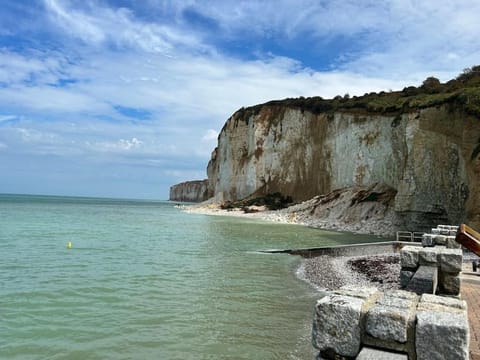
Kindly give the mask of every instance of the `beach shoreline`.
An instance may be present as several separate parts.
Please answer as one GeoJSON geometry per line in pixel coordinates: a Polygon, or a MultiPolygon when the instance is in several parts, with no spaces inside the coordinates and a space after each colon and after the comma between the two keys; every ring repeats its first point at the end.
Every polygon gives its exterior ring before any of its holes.
{"type": "Polygon", "coordinates": [[[379,236],[393,239],[396,228],[393,224],[394,215],[392,210],[388,208],[383,209],[381,214],[368,220],[360,220],[356,218],[351,218],[341,213],[336,213],[327,207],[327,211],[319,210],[324,204],[318,204],[318,198],[314,198],[279,210],[270,210],[263,206],[250,206],[247,212],[240,208],[222,209],[219,202],[208,201],[196,204],[179,204],[175,206],[188,213],[218,216],[229,216],[261,220],[275,223],[299,225],[325,230],[367,235],[379,236]]]}
{"type": "MultiPolygon", "coordinates": [[[[317,291],[322,292],[349,285],[374,286],[382,290],[399,288],[400,263],[398,254],[393,252],[374,255],[320,255],[307,258],[303,257],[300,265],[295,272],[297,277],[314,287],[317,291]]],[[[284,224],[290,224],[306,226],[324,230],[331,230],[358,234],[385,235],[379,230],[387,230],[388,226],[379,226],[378,222],[365,229],[351,224],[344,224],[338,223],[330,224],[325,220],[306,215],[304,210],[309,207],[308,202],[279,210],[269,210],[264,207],[256,207],[247,212],[239,208],[229,209],[222,209],[218,203],[206,202],[200,204],[176,206],[188,213],[216,216],[227,216],[254,219],[284,224]]]]}

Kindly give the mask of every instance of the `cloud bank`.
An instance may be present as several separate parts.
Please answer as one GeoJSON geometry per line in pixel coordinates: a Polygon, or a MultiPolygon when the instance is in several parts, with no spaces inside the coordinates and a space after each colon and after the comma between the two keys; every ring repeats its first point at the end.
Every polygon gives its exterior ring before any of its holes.
{"type": "Polygon", "coordinates": [[[0,181],[0,192],[49,193],[83,195],[166,198],[170,184],[205,176],[205,167],[223,123],[236,109],[274,99],[302,96],[321,96],[327,98],[340,94],[361,95],[366,92],[395,89],[418,84],[428,76],[434,75],[444,80],[454,77],[466,67],[480,63],[480,25],[475,16],[480,10],[478,1],[442,2],[385,1],[324,1],[303,0],[259,1],[161,1],[123,2],[130,7],[118,7],[115,1],[87,1],[45,0],[34,5],[19,4],[8,0],[1,15],[0,50],[0,166],[9,170],[0,181]]]}

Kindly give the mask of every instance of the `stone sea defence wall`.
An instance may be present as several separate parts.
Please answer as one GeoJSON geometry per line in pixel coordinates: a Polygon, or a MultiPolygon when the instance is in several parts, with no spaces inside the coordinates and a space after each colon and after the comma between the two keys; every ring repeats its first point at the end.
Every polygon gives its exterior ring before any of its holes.
{"type": "Polygon", "coordinates": [[[200,180],[196,181],[189,181],[177,184],[170,187],[170,193],[169,200],[173,201],[188,202],[199,202],[204,201],[208,199],[208,180],[200,180]]]}
{"type": "Polygon", "coordinates": [[[458,299],[426,294],[419,296],[411,292],[400,290],[381,292],[374,288],[343,287],[337,290],[330,292],[316,303],[312,330],[312,344],[321,353],[319,358],[332,359],[399,359],[422,360],[467,359],[470,339],[466,302],[458,299]],[[375,357],[362,354],[367,349],[377,349],[378,355],[375,357]]]}
{"type": "Polygon", "coordinates": [[[397,217],[396,221],[399,228],[426,230],[438,223],[458,223],[465,222],[476,228],[480,228],[480,207],[476,206],[480,201],[480,126],[479,119],[462,108],[448,103],[420,108],[410,108],[405,111],[391,115],[364,111],[335,111],[317,112],[276,103],[266,104],[239,110],[228,119],[219,136],[217,148],[213,152],[207,169],[209,184],[209,193],[220,201],[241,199],[250,196],[261,196],[270,193],[279,192],[297,201],[309,199],[320,194],[326,194],[336,189],[377,184],[391,188],[395,194],[391,204],[397,217]]]}

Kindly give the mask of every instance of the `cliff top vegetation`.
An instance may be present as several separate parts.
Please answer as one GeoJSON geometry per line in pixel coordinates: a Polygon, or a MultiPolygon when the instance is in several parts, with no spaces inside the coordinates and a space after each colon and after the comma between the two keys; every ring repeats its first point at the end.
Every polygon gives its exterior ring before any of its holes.
{"type": "Polygon", "coordinates": [[[429,77],[423,81],[422,85],[418,87],[413,86],[405,87],[402,91],[374,92],[365,94],[361,96],[338,95],[332,99],[324,99],[320,97],[309,97],[289,98],[281,100],[276,100],[246,108],[241,108],[235,115],[244,119],[259,113],[262,106],[282,106],[309,111],[316,114],[337,111],[380,113],[392,115],[411,111],[423,108],[445,104],[457,104],[462,106],[469,114],[480,117],[480,65],[465,69],[458,77],[442,84],[436,77],[429,77]]]}

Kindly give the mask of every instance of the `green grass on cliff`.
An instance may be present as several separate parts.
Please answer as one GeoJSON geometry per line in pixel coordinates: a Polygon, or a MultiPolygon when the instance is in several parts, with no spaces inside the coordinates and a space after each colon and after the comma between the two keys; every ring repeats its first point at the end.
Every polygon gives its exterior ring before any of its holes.
{"type": "Polygon", "coordinates": [[[320,97],[311,97],[289,98],[282,100],[276,100],[247,108],[243,108],[238,111],[237,116],[246,120],[252,115],[258,114],[263,106],[267,105],[274,106],[281,106],[305,110],[316,114],[338,111],[345,111],[357,113],[377,113],[389,115],[394,115],[433,106],[448,104],[460,107],[473,116],[480,117],[480,65],[465,70],[457,78],[444,83],[433,77],[427,78],[420,87],[409,86],[400,91],[394,91],[364,94],[363,96],[337,96],[332,99],[324,99],[320,97]]]}

